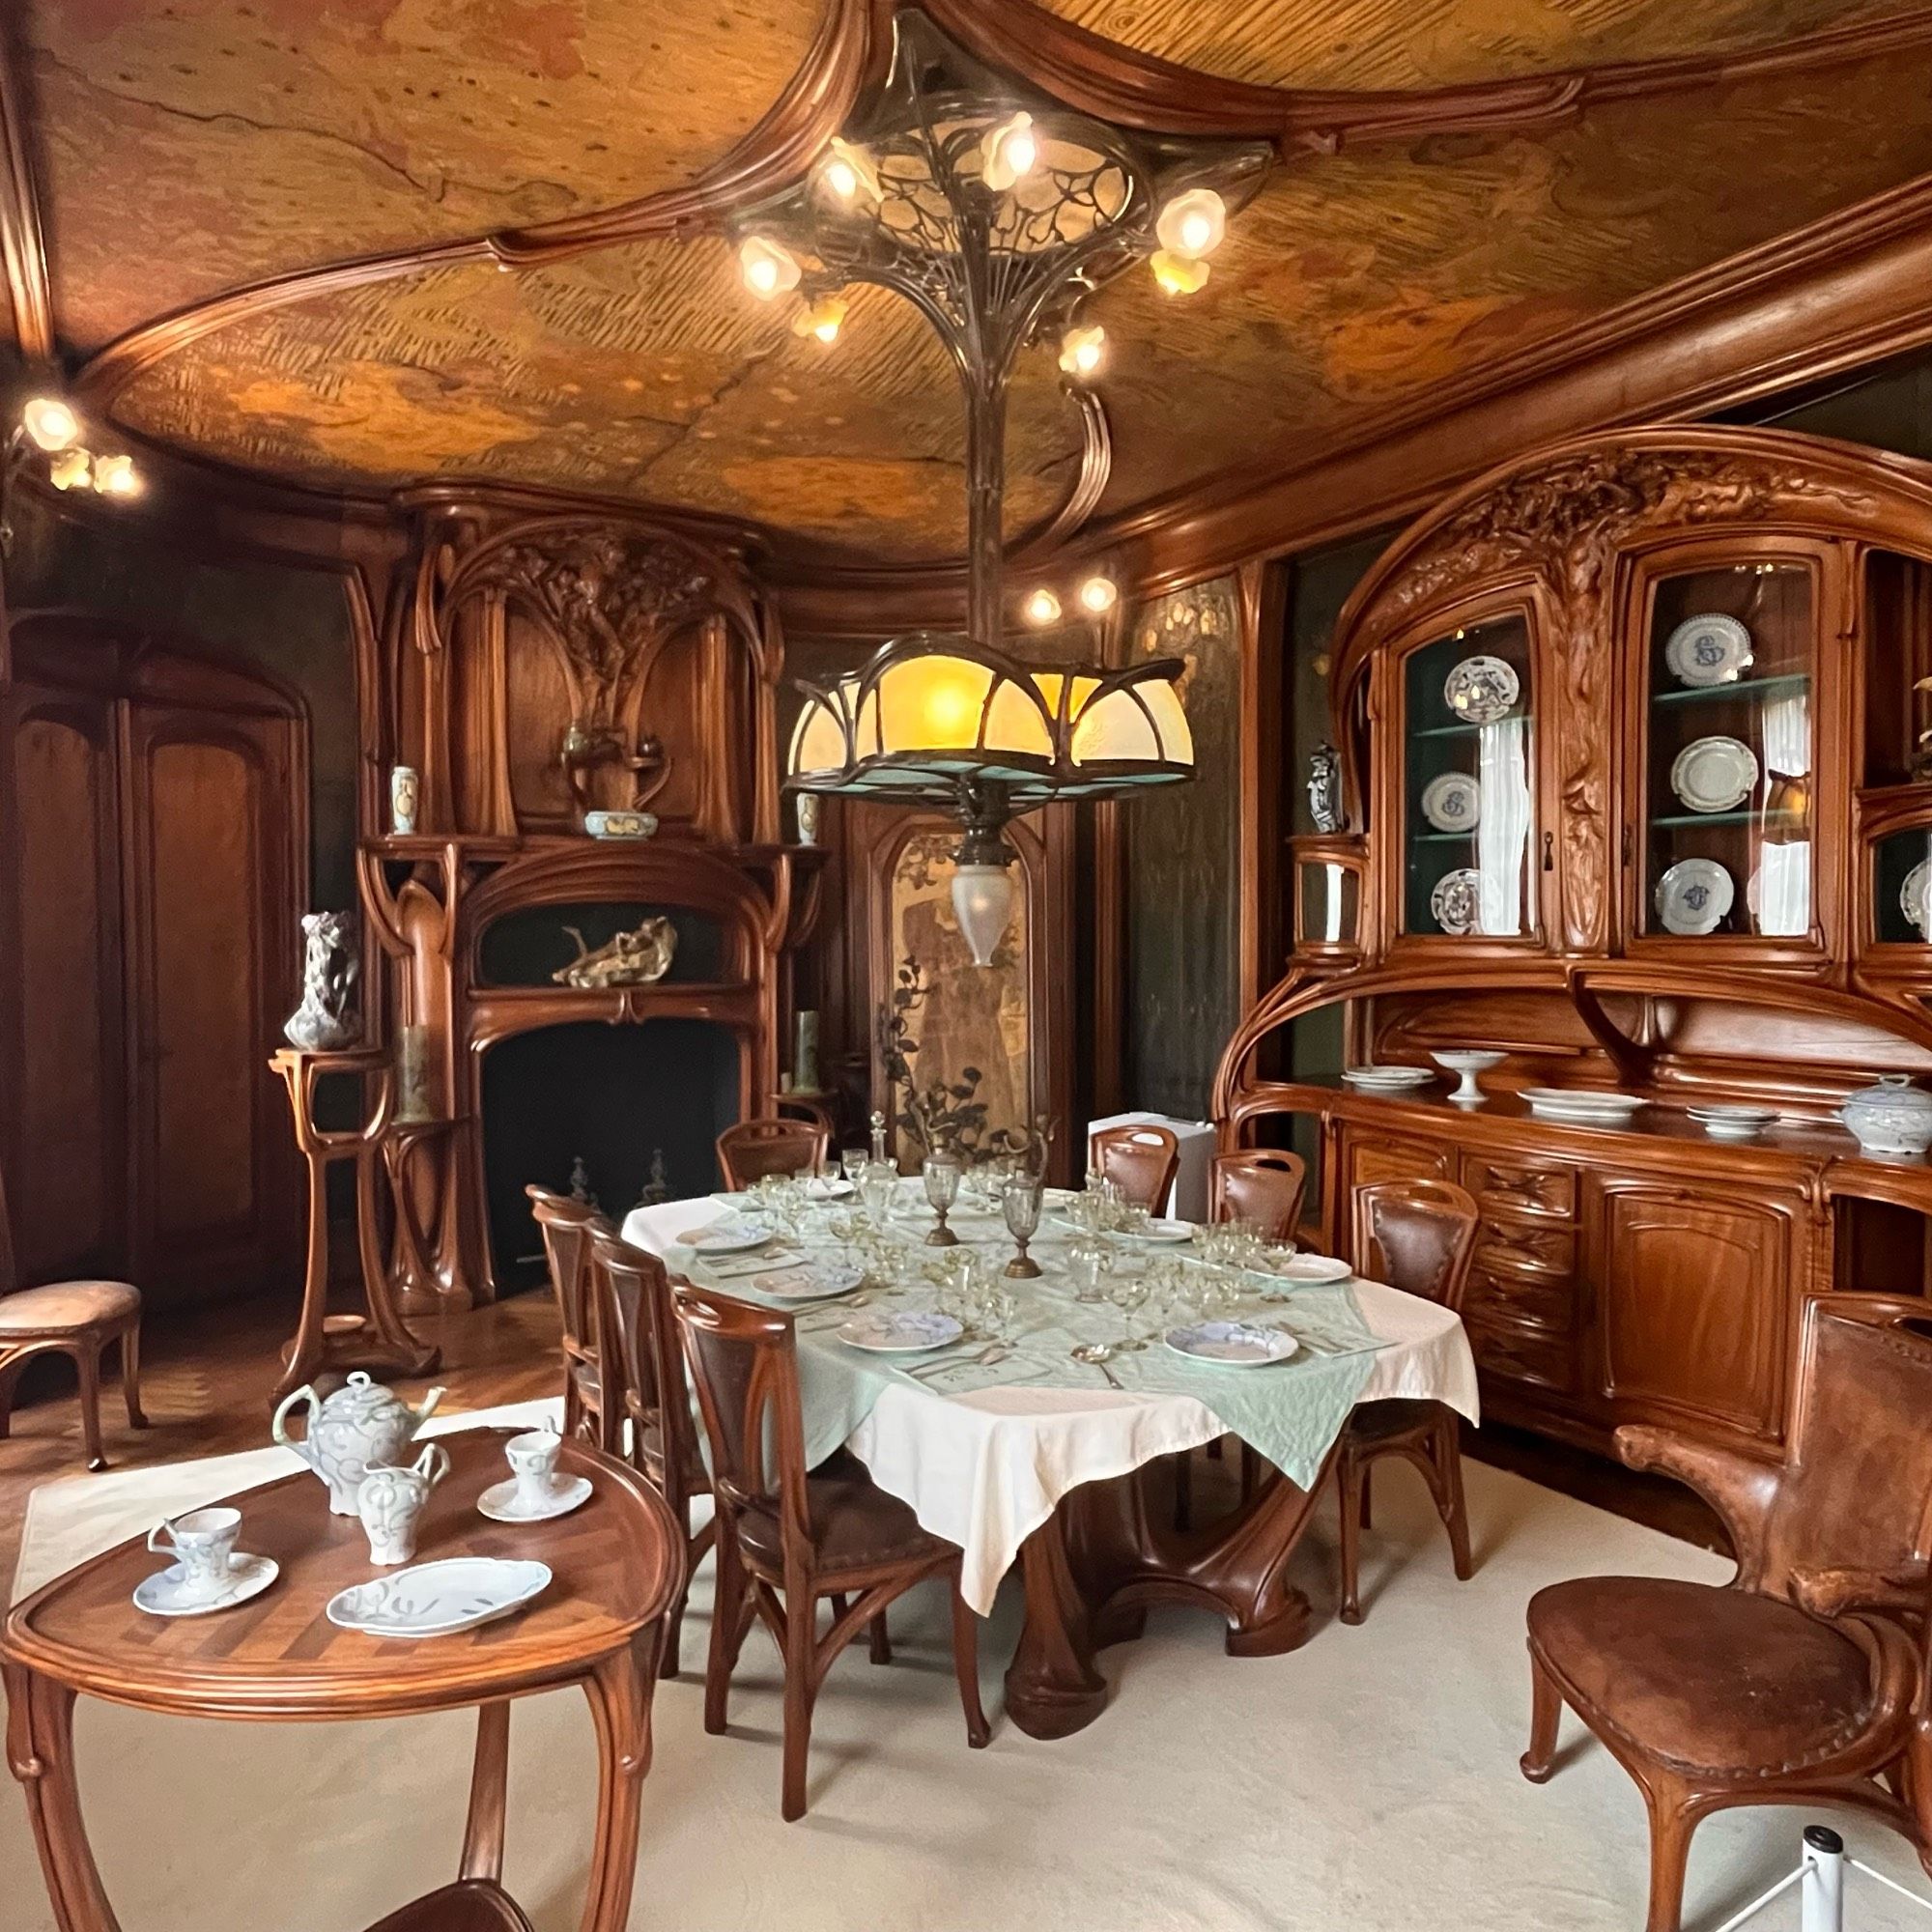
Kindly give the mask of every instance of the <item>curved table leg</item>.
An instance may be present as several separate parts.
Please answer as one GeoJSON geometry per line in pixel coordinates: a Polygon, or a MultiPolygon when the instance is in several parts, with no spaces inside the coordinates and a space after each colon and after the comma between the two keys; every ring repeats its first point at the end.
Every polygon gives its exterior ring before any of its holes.
{"type": "Polygon", "coordinates": [[[504,1848],[510,1704],[506,1699],[480,1706],[470,1791],[459,1878],[500,1881],[504,1848]]]}
{"type": "Polygon", "coordinates": [[[631,1901],[639,1833],[641,1787],[650,1763],[650,1701],[661,1652],[662,1626],[642,1631],[626,1649],[601,1661],[583,1686],[597,1733],[599,1751],[599,1802],[590,1877],[581,1932],[623,1932],[631,1901]]]}
{"type": "Polygon", "coordinates": [[[1305,1530],[1328,1470],[1326,1463],[1307,1492],[1273,1471],[1234,1513],[1194,1530],[1179,1530],[1149,1490],[1151,1469],[1079,1487],[1064,1498],[1054,1517],[1022,1546],[1027,1617],[1006,1685],[1009,1715],[1021,1730],[1041,1740],[1067,1736],[1094,1720],[1104,1707],[1108,1690],[1094,1662],[1098,1649],[1139,1636],[1150,1605],[1174,1602],[1214,1611],[1227,1622],[1226,1650],[1237,1658],[1280,1655],[1299,1647],[1311,1635],[1309,1601],[1285,1577],[1289,1558],[1305,1530]]]}
{"type": "Polygon", "coordinates": [[[12,1773],[22,1784],[47,1887],[60,1932],[120,1932],[89,1847],[80,1808],[72,1754],[72,1690],[12,1664],[4,1669],[8,1705],[8,1757],[12,1773]]]}

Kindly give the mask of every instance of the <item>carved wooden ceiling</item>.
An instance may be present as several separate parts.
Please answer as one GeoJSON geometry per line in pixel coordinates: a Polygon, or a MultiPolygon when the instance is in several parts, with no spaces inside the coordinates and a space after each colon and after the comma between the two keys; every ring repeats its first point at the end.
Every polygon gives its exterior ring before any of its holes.
{"type": "MultiPolygon", "coordinates": [[[[243,472],[318,489],[370,494],[441,475],[668,505],[756,526],[803,558],[864,565],[951,556],[963,529],[960,405],[942,353],[907,308],[868,291],[828,350],[743,294],[722,237],[733,208],[795,177],[852,110],[891,12],[883,0],[14,0],[11,102],[41,215],[53,331],[85,399],[134,434],[243,472]]],[[[1113,451],[1099,514],[1122,515],[1231,470],[1280,470],[1363,437],[1523,354],[1550,349],[1620,304],[1932,171],[1932,13],[1866,0],[931,0],[946,28],[1087,108],[1139,113],[1148,125],[1280,135],[1281,164],[1233,228],[1203,295],[1174,301],[1135,273],[1101,294],[1113,356],[1101,385],[1113,451]]],[[[1083,478],[1083,420],[1042,353],[1016,384],[1009,447],[1009,527],[1045,524],[1083,478]]]]}

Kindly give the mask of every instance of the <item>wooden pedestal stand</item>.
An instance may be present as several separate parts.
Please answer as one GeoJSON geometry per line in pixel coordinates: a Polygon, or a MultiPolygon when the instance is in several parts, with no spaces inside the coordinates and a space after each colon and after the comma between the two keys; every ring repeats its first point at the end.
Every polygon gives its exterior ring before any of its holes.
{"type": "Polygon", "coordinates": [[[288,1087],[297,1144],[307,1169],[310,1195],[305,1283],[298,1327],[285,1353],[286,1369],[271,1398],[277,1401],[326,1368],[359,1368],[423,1376],[437,1368],[440,1351],[418,1341],[406,1327],[391,1299],[387,1272],[379,1238],[378,1183],[392,1099],[392,1075],[387,1054],[379,1049],[311,1052],[284,1047],[270,1062],[288,1087]],[[355,1163],[358,1261],[366,1313],[327,1314],[329,1234],[327,1177],[329,1166],[344,1159],[355,1163]],[[360,1127],[327,1132],[316,1123],[315,1095],[320,1078],[332,1073],[354,1074],[363,1081],[366,1111],[360,1127]],[[375,1082],[374,1105],[367,1105],[367,1085],[375,1082]]]}

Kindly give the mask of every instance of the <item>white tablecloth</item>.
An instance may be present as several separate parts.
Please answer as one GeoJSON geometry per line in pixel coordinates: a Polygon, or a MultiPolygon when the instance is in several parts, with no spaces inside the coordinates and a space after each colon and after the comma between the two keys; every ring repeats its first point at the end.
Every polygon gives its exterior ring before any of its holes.
{"type": "MultiPolygon", "coordinates": [[[[1217,1439],[1226,1427],[1206,1404],[1187,1396],[1007,1386],[955,1397],[895,1383],[888,1386],[847,1442],[879,1485],[910,1505],[925,1528],[959,1545],[965,1552],[961,1593],[978,1612],[989,1614],[997,1588],[1027,1536],[1049,1518],[1061,1497],[1082,1483],[1120,1476],[1161,1455],[1217,1439]]],[[[1353,1286],[1361,1315],[1377,1336],[1390,1345],[1378,1354],[1359,1401],[1397,1397],[1436,1399],[1476,1423],[1480,1418],[1475,1369],[1466,1335],[1456,1314],[1382,1284],[1358,1280],[1353,1286]]],[[[623,1225],[624,1238],[642,1249],[665,1255],[679,1236],[727,1211],[707,1198],[633,1210],[623,1225]]]]}

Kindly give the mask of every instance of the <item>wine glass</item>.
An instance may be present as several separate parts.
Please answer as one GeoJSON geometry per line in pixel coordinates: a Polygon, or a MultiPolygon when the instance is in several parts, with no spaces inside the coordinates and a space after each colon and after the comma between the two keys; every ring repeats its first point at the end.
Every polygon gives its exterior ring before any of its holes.
{"type": "Polygon", "coordinates": [[[948,1225],[948,1214],[957,1196],[961,1179],[961,1166],[957,1157],[950,1151],[940,1151],[928,1154],[923,1167],[923,1178],[926,1200],[934,1210],[935,1225],[925,1238],[927,1246],[944,1248],[957,1245],[959,1237],[948,1225]]]}
{"type": "Polygon", "coordinates": [[[868,1160],[863,1166],[859,1181],[860,1198],[867,1213],[876,1229],[882,1231],[887,1227],[896,1180],[895,1170],[888,1163],[868,1160]]]}
{"type": "Polygon", "coordinates": [[[1043,1200],[1043,1183],[1037,1177],[1016,1172],[1006,1182],[1001,1199],[1003,1217],[1015,1245],[1015,1254],[1004,1270],[1009,1278],[1034,1279],[1041,1275],[1039,1264],[1031,1259],[1028,1248],[1038,1228],[1043,1200]]]}
{"type": "Polygon", "coordinates": [[[1067,1269],[1074,1287],[1074,1300],[1085,1303],[1095,1303],[1105,1299],[1105,1284],[1114,1271],[1114,1258],[1111,1250],[1096,1234],[1085,1233],[1076,1236],[1068,1248],[1067,1269]]]}
{"type": "Polygon", "coordinates": [[[856,1186],[870,1157],[868,1148],[863,1144],[845,1146],[840,1151],[839,1160],[845,1179],[856,1186]]]}

